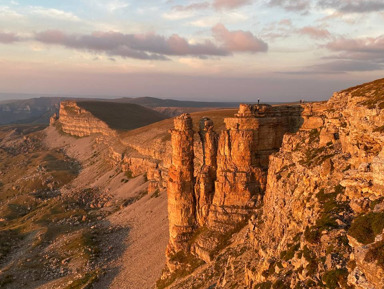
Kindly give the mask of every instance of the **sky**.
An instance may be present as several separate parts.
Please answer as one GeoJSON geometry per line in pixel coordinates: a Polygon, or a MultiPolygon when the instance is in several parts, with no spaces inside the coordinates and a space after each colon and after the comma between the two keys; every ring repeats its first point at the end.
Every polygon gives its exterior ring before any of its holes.
{"type": "Polygon", "coordinates": [[[147,96],[188,100],[227,101],[254,101],[258,99],[270,101],[325,100],[335,91],[383,77],[384,65],[384,1],[378,0],[143,0],[44,0],[38,1],[16,0],[0,0],[0,93],[20,93],[87,96],[136,97],[147,96]]]}

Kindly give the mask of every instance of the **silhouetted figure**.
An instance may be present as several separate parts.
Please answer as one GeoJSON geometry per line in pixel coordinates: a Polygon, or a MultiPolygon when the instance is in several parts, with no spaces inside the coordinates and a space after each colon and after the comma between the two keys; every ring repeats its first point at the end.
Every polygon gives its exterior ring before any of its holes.
{"type": "Polygon", "coordinates": [[[260,99],[258,99],[258,106],[260,103],[260,99]]]}

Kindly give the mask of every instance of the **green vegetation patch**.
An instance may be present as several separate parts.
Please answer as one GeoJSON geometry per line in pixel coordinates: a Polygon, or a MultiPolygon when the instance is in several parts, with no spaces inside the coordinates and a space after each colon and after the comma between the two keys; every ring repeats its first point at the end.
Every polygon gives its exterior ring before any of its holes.
{"type": "Polygon", "coordinates": [[[331,193],[325,193],[322,188],[316,196],[319,201],[322,205],[323,209],[316,222],[316,225],[312,227],[307,227],[304,234],[307,241],[313,244],[319,241],[321,236],[321,232],[325,230],[331,230],[339,227],[337,220],[340,216],[338,215],[351,209],[350,208],[347,202],[339,202],[336,200],[336,196],[344,192],[345,188],[340,185],[335,186],[335,192],[331,193]]]}
{"type": "Polygon", "coordinates": [[[204,264],[204,262],[196,257],[189,253],[187,254],[181,251],[177,253],[170,257],[170,261],[173,262],[177,262],[183,264],[183,267],[171,273],[169,277],[165,279],[159,279],[156,283],[157,288],[159,289],[163,289],[167,287],[172,284],[172,283],[178,279],[180,279],[190,274],[199,267],[204,264]]]}
{"type": "Polygon", "coordinates": [[[363,84],[361,85],[344,90],[344,92],[348,92],[351,93],[352,97],[366,97],[366,100],[363,101],[358,104],[360,104],[366,106],[371,109],[375,109],[377,105],[381,105],[384,100],[384,79],[379,79],[372,82],[363,84]]]}
{"type": "Polygon", "coordinates": [[[329,289],[334,289],[342,287],[343,288],[349,288],[347,282],[348,270],[345,268],[341,269],[339,269],[328,271],[323,275],[322,279],[323,281],[329,289]]]}
{"type": "Polygon", "coordinates": [[[367,262],[377,262],[377,265],[384,269],[384,240],[379,242],[378,242],[373,245],[372,246],[367,253],[364,260],[367,262]]]}
{"type": "Polygon", "coordinates": [[[353,221],[349,230],[348,229],[348,234],[354,238],[361,243],[365,244],[369,244],[375,241],[375,236],[383,232],[384,226],[384,212],[370,212],[370,213],[356,217],[353,221]]]}
{"type": "Polygon", "coordinates": [[[156,190],[155,191],[151,196],[151,198],[158,198],[160,195],[160,190],[158,189],[156,190]]]}
{"type": "Polygon", "coordinates": [[[288,250],[284,251],[283,250],[280,254],[280,258],[286,261],[290,260],[294,257],[296,252],[298,251],[300,247],[300,243],[296,243],[298,244],[293,244],[289,245],[289,246],[288,250]]]}
{"type": "Polygon", "coordinates": [[[76,103],[80,107],[85,109],[90,112],[96,117],[101,120],[105,122],[110,128],[120,130],[130,130],[148,125],[168,118],[158,112],[142,106],[134,104],[126,103],[120,103],[101,101],[80,101],[76,103]]]}
{"type": "Polygon", "coordinates": [[[325,147],[315,148],[309,148],[309,149],[305,151],[304,157],[299,163],[304,166],[309,167],[317,166],[320,165],[326,160],[333,157],[336,154],[332,153],[330,153],[326,152],[333,146],[323,146],[325,147]]]}
{"type": "Polygon", "coordinates": [[[265,282],[257,284],[254,288],[257,289],[271,289],[272,287],[272,282],[268,281],[265,282]]]}
{"type": "Polygon", "coordinates": [[[272,287],[274,289],[282,289],[289,288],[282,279],[277,279],[279,280],[276,280],[272,287]]]}
{"type": "Polygon", "coordinates": [[[262,277],[263,275],[266,279],[267,278],[275,273],[275,268],[276,262],[274,261],[269,264],[269,268],[268,269],[263,271],[262,273],[262,277]]]}
{"type": "Polygon", "coordinates": [[[309,142],[310,144],[316,142],[318,142],[320,138],[320,130],[316,129],[312,129],[309,133],[309,142]]]}
{"type": "Polygon", "coordinates": [[[374,210],[376,205],[380,204],[380,203],[384,202],[384,197],[381,197],[371,202],[370,206],[371,210],[374,210]]]}
{"type": "Polygon", "coordinates": [[[383,126],[375,128],[373,131],[374,132],[384,133],[384,124],[383,126]]]}
{"type": "Polygon", "coordinates": [[[303,250],[303,255],[306,260],[308,263],[307,267],[306,265],[306,270],[308,271],[308,275],[313,275],[317,272],[318,268],[318,261],[314,252],[310,250],[306,245],[303,250]]]}

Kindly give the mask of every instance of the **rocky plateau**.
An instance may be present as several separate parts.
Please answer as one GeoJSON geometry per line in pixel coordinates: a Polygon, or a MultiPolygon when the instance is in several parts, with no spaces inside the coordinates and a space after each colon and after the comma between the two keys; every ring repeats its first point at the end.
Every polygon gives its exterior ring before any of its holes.
{"type": "Polygon", "coordinates": [[[2,160],[0,179],[0,287],[9,288],[186,288],[242,288],[246,289],[311,288],[337,288],[380,289],[384,287],[384,78],[334,93],[329,101],[289,105],[241,104],[238,110],[226,109],[193,112],[170,119],[159,118],[124,130],[112,126],[120,117],[109,122],[79,103],[72,101],[61,102],[59,114],[52,116],[49,128],[1,128],[0,156],[2,160]],[[19,167],[25,167],[25,173],[16,172],[19,167]]]}

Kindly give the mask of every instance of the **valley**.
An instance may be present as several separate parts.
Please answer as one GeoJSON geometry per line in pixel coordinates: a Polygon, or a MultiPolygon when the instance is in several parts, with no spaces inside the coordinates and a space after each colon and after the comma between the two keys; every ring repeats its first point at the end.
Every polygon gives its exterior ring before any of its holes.
{"type": "Polygon", "coordinates": [[[229,288],[379,288],[383,287],[384,187],[383,173],[384,79],[336,92],[327,102],[280,105],[257,104],[192,112],[169,118],[148,108],[130,104],[118,105],[106,102],[62,101],[58,115],[51,117],[49,125],[9,125],[0,127],[0,287],[9,288],[229,288]]]}

